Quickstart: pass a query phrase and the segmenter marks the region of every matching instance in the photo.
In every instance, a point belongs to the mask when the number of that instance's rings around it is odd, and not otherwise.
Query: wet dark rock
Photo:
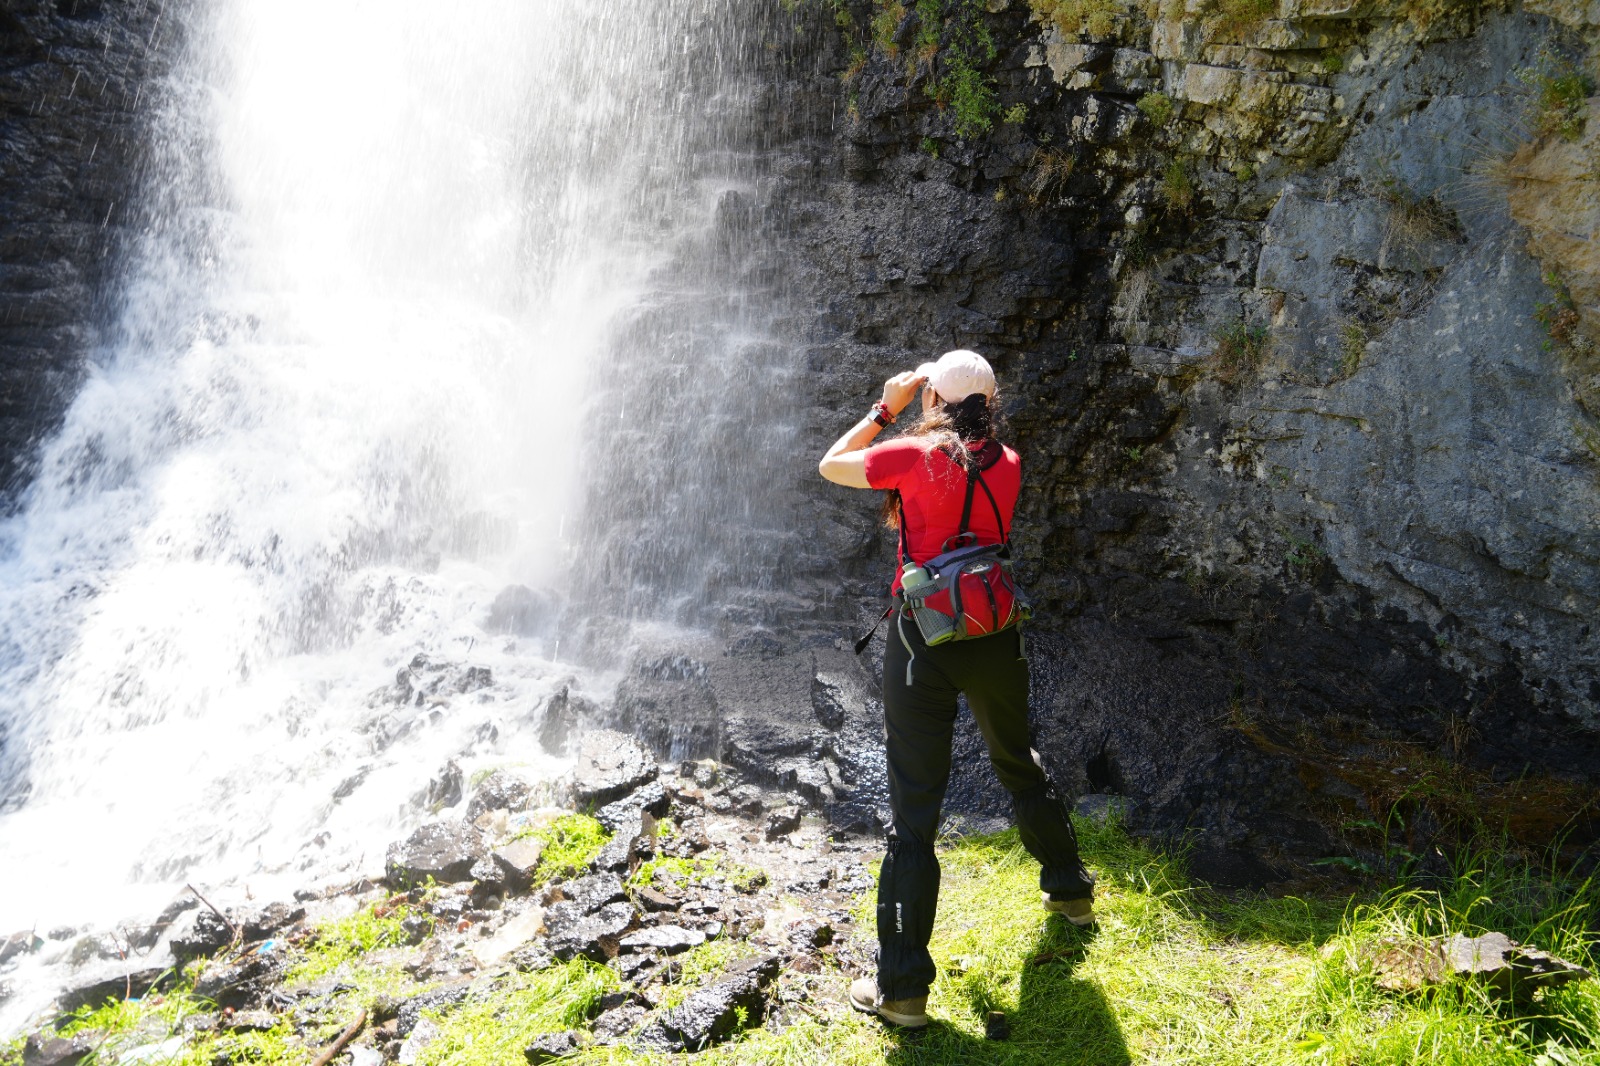
[[[602,848],[591,863],[596,870],[627,871],[640,859],[653,854],[656,830],[656,820],[654,816],[637,808],[627,808],[617,819],[613,837]]]
[[[166,906],[155,920],[134,938],[135,946],[146,949],[152,947],[179,924],[179,919],[187,912],[200,906],[199,900],[192,894],[186,891]],[[4,944],[0,942],[0,962],[4,962]]]
[[[574,794],[578,806],[601,806],[622,798],[658,776],[658,768],[653,758],[633,737],[611,730],[596,730],[583,737],[574,774]]]
[[[406,938],[406,943],[413,946],[419,944],[431,934],[435,924],[427,918],[419,915],[411,915],[402,920],[401,926]]]
[[[985,1036],[987,1040],[1001,1041],[1009,1039],[1010,1033],[1009,1023],[1005,1014],[999,1011],[988,1011],[985,1018]]]
[[[395,1013],[397,1021],[397,1035],[407,1037],[415,1030],[425,1013],[443,1013],[461,1005],[471,994],[470,986],[462,984],[457,986],[438,989],[408,998],[401,1003]]]
[[[172,931],[169,945],[175,957],[184,960],[212,954],[232,942],[235,931],[224,919],[209,908],[201,907],[183,914]]]
[[[538,943],[529,943],[513,952],[507,959],[518,972],[531,972],[546,969],[555,964],[556,960],[544,946]]]
[[[666,815],[670,806],[670,800],[659,781],[650,781],[626,796],[597,810],[594,816],[613,834],[629,823],[629,812],[642,810],[658,818]]]
[[[591,1025],[591,1031],[599,1043],[615,1043],[634,1030],[648,1016],[648,1008],[634,1004],[627,1004],[602,1013]]]
[[[663,759],[678,761],[715,754],[719,746],[722,718],[705,663],[684,654],[639,657],[619,685],[612,709],[619,727],[628,730]]]
[[[560,605],[554,596],[519,585],[513,585],[501,590],[491,605],[485,629],[492,632],[509,633],[524,636],[539,635],[552,620]]]
[[[445,808],[453,807],[460,803],[464,793],[464,775],[458,763],[451,759],[428,784],[425,797],[425,808],[431,812],[437,812]]]
[[[424,882],[429,878],[445,883],[464,881],[470,878],[472,866],[485,854],[485,843],[480,832],[469,824],[457,821],[429,823],[419,828],[404,842],[390,845],[386,862],[386,881],[397,887],[406,887]]]
[[[553,919],[547,914],[547,946],[552,954],[563,961],[583,957],[598,962],[604,962],[619,954],[620,938],[634,925],[635,915],[632,907],[624,903],[612,903],[600,908],[596,914]]]
[[[32,931],[22,931],[10,935],[0,942],[0,966],[19,955],[32,951],[43,945],[44,941],[36,936]]]
[[[539,728],[539,742],[544,749],[552,754],[567,755],[577,735],[582,722],[595,720],[598,710],[588,701],[572,693],[569,686],[564,686],[543,705]]]
[[[534,794],[531,784],[519,775],[503,770],[496,770],[481,782],[473,793],[465,811],[464,820],[474,823],[481,814],[496,810],[515,812],[525,810]]]
[[[558,916],[579,916],[591,914],[608,904],[626,900],[627,894],[621,879],[615,873],[601,872],[563,883],[555,889],[554,894],[559,897],[551,906],[549,913]]]
[[[1074,813],[1080,817],[1098,824],[1104,824],[1113,819],[1125,824],[1129,820],[1133,804],[1125,797],[1113,794],[1099,793],[1090,793],[1080,797],[1074,807]]]
[[[780,973],[781,959],[768,955],[730,965],[728,976],[705,988],[690,994],[679,1006],[663,1013],[640,1034],[638,1040],[643,1045],[665,1051],[701,1050],[732,1034],[738,1024],[738,1009],[743,1008],[750,1025],[760,1024],[765,1006],[765,991]]]
[[[220,1008],[249,1009],[265,1004],[280,984],[288,965],[285,953],[279,949],[265,952],[256,951],[234,961],[214,961],[206,965],[195,984],[195,994],[200,998],[210,1001]]]
[[[766,840],[771,841],[790,834],[799,829],[801,824],[801,812],[797,806],[785,806],[772,811],[767,816],[764,826],[764,835]]]
[[[627,953],[655,951],[665,955],[675,955],[705,943],[707,938],[704,933],[674,925],[663,925],[640,930],[623,937],[620,942],[621,951]]]
[[[107,1035],[97,1030],[87,1030],[62,1039],[46,1033],[36,1033],[28,1037],[23,1046],[22,1053],[22,1066],[76,1066],[95,1051]]]
[[[481,905],[491,898],[503,895],[509,888],[506,871],[488,854],[477,860],[469,870],[469,876],[473,882],[472,900]]]
[[[573,1031],[538,1036],[523,1050],[529,1066],[537,1066],[574,1054],[580,1049],[579,1034]]]
[[[306,912],[303,906],[275,902],[264,907],[242,910],[230,916],[238,929],[242,942],[249,943],[264,940],[279,934],[295,924],[304,920]]]

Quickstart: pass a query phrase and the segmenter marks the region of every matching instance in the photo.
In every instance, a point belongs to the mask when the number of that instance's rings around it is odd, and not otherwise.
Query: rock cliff
[[[818,381],[807,434],[817,452],[869,401],[880,378],[954,344],[979,348],[996,362],[1030,483],[1018,531],[1059,657],[1041,670],[1042,745],[1078,787],[1123,788],[1141,800],[1150,828],[1206,831],[1205,846],[1270,852],[1286,835],[1317,848],[1359,848],[1335,827],[1400,811],[1421,832],[1487,815],[1541,839],[1591,803],[1600,726],[1600,553],[1594,352],[1593,19],[1581,9],[1356,2],[1107,5],[993,0],[987,4],[833,4],[814,30],[813,65],[790,79],[788,101],[828,110],[784,146],[779,200],[811,292],[807,360]],[[810,487],[823,504],[817,557],[848,560],[866,590],[886,568],[890,541],[868,535],[868,509],[848,491]],[[961,95],[964,64],[989,96]]]

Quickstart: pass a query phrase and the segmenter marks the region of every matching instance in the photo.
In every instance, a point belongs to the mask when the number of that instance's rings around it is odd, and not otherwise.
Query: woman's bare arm
[[[853,488],[871,488],[865,473],[866,446],[877,436],[881,428],[869,414],[831,445],[819,464],[819,473],[830,482]],[[898,416],[916,395],[918,389],[925,380],[913,371],[906,371],[892,377],[884,384],[882,400],[892,414]]]

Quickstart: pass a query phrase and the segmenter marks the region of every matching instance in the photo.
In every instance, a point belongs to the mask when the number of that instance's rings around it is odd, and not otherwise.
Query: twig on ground
[[[214,905],[191,884],[186,883],[186,887],[190,892],[223,921],[230,931],[232,943],[237,944],[241,938],[239,929],[223,912]]]
[[[354,1020],[313,1062],[311,1066],[327,1066],[352,1039],[356,1036],[367,1020],[367,1009],[361,1009]]]

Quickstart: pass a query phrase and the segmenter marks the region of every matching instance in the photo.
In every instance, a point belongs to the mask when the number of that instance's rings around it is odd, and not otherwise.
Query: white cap
[[[995,377],[989,362],[977,353],[969,350],[954,350],[944,354],[936,362],[924,363],[915,370],[918,376],[927,378],[928,383],[945,403],[958,403],[974,393],[979,393],[992,397],[995,391]]]

